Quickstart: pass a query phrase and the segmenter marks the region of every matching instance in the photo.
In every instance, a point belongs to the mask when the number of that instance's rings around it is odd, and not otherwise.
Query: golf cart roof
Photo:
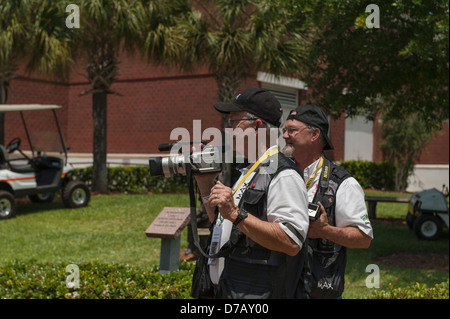
[[[3,104],[5,105],[0,105],[0,112],[22,111],[35,110],[56,109],[60,108],[63,106],[55,105],[35,104]]]

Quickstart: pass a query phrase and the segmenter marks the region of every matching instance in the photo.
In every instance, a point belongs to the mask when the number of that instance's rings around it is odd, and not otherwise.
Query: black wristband
[[[238,211],[238,215],[234,222],[233,223],[234,226],[236,226],[243,220],[248,217],[248,212],[241,208]]]

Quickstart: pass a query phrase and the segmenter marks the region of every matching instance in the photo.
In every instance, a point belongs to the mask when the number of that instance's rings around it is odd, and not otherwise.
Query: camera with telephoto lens
[[[165,156],[150,157],[149,160],[150,176],[159,176],[170,177],[177,174],[186,176],[187,172],[187,167],[189,164],[192,174],[205,174],[219,172],[222,170],[221,164],[222,162],[222,152],[219,147],[211,146],[205,146],[202,150],[198,151],[178,153]],[[181,143],[172,143],[160,144],[157,148],[161,151],[166,151],[185,143]],[[188,144],[194,144],[192,141]]]

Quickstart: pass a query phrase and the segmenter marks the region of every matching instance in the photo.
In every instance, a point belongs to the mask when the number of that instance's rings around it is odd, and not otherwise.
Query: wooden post
[[[373,200],[369,200],[368,203],[368,211],[369,219],[371,220],[375,220],[376,218],[376,211],[377,201]]]
[[[161,240],[160,263],[160,267],[159,272],[162,274],[166,274],[172,271],[175,271],[179,269],[180,244],[180,236],[175,239],[168,239],[162,238]]]

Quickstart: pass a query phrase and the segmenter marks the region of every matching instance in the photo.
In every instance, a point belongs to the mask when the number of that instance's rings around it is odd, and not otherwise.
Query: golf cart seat
[[[8,153],[6,149],[3,145],[0,145],[0,168],[3,169],[9,169],[12,171],[19,173],[30,173],[35,171],[30,163],[24,164],[15,164],[11,163],[16,160],[15,159],[9,159],[9,157]],[[24,159],[17,159],[17,160],[24,161]]]

